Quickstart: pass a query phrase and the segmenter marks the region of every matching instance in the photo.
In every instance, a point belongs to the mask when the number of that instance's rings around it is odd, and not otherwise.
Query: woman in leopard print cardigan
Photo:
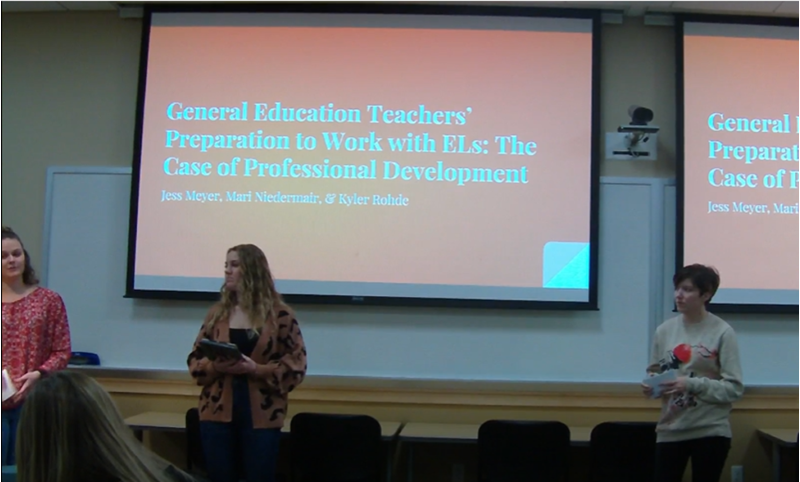
[[[248,482],[273,482],[281,430],[286,414],[289,393],[303,381],[307,367],[306,349],[299,325],[291,310],[277,294],[265,254],[255,245],[239,245],[228,250],[225,271],[225,282],[221,291],[221,300],[209,310],[187,361],[191,375],[202,388],[199,401],[202,440],[208,474],[213,482],[231,482],[239,480],[238,475],[242,472]],[[209,360],[199,348],[199,342],[204,339],[236,344],[243,355],[241,360]]]

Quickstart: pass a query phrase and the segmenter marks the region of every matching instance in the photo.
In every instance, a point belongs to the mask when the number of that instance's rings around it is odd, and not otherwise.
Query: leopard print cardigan
[[[253,424],[253,428],[283,428],[288,406],[288,394],[303,381],[307,368],[307,353],[298,322],[288,308],[278,309],[277,332],[271,323],[267,323],[260,335],[251,357],[256,364],[256,371],[248,377],[248,383]],[[187,360],[190,374],[202,388],[199,399],[199,416],[201,421],[231,422],[233,393],[232,385],[233,375],[218,373],[213,364],[198,348],[199,341],[205,338],[221,342],[229,342],[229,320],[218,320],[210,331],[206,328],[207,322],[217,308],[212,306],[195,341],[194,347]]]

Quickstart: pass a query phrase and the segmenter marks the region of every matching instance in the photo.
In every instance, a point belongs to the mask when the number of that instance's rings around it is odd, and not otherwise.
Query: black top
[[[251,332],[251,330],[243,329],[233,329],[233,328],[229,330],[230,332],[230,342],[236,345],[241,353],[246,356],[250,357],[258,341],[258,335]]]

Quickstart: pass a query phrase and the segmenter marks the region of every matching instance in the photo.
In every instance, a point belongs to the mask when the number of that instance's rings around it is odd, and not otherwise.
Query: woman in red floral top
[[[56,292],[39,286],[27,252],[17,234],[9,228],[2,227],[2,368],[7,371],[17,390],[11,398],[2,402],[2,465],[15,465],[14,447],[21,406],[27,395],[38,380],[48,372],[64,369],[67,365],[71,352],[70,334],[66,309],[62,299]]]

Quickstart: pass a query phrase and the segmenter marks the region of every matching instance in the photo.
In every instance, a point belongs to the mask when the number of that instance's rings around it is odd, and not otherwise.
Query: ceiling
[[[557,7],[566,8],[597,8],[608,10],[621,11],[630,16],[639,16],[649,13],[671,13],[686,12],[791,17],[798,17],[798,1],[676,1],[671,2],[663,1],[604,1],[588,2],[574,1],[544,2],[465,2],[454,2],[455,3],[492,4]],[[121,5],[133,7],[140,6],[145,2],[65,1],[60,2],[40,1],[1,1],[2,13],[21,12],[82,11],[117,11]],[[428,2],[407,2],[411,3],[430,3]]]

